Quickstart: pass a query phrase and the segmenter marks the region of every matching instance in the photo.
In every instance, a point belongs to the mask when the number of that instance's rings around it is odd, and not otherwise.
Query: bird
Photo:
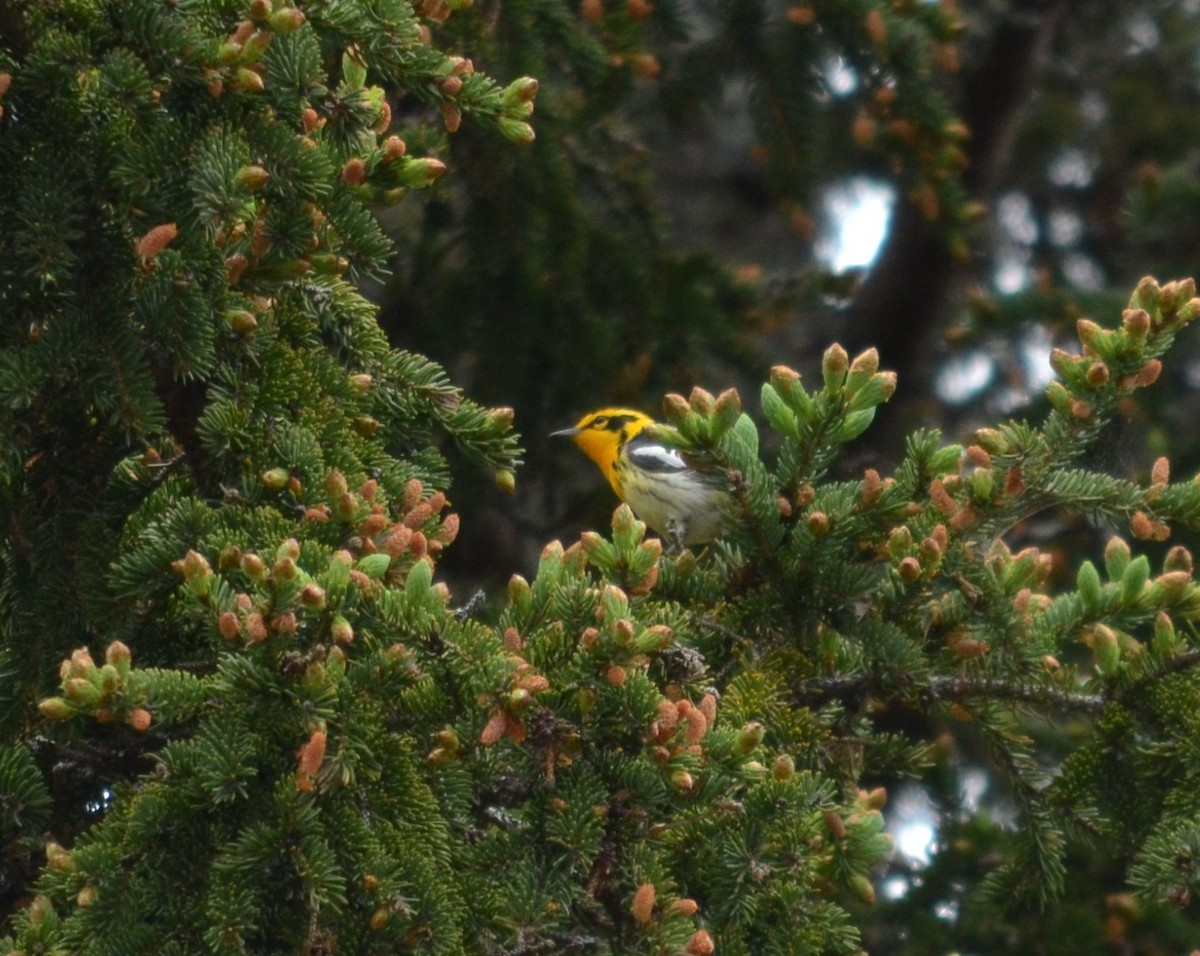
[[[636,516],[663,538],[670,552],[677,552],[684,547],[709,543],[721,534],[728,490],[720,473],[700,470],[679,449],[645,432],[655,422],[653,418],[635,409],[610,407],[586,413],[574,427],[552,432],[550,437],[568,437],[597,465],[618,497],[630,506]]]

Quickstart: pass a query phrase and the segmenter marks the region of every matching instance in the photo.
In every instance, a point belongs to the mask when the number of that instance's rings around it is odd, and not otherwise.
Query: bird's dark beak
[[[550,433],[549,437],[573,437],[580,433],[578,427],[573,427],[555,431]]]

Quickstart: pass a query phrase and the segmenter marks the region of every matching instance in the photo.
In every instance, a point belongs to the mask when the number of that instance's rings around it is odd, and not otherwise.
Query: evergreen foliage
[[[1080,320],[1081,353],[1056,352],[1046,419],[982,430],[966,449],[918,431],[892,474],[841,480],[831,470],[897,388],[875,353],[828,348],[814,384],[778,365],[761,391],[762,431],[733,392],[668,395],[663,432],[729,479],[728,535],[703,553],[666,556],[627,507],[616,510],[610,533],[547,545],[530,580],[515,574],[493,616],[453,606],[436,564],[457,535],[443,437],[508,487],[519,462],[511,411],[474,405],[425,357],[389,349],[354,280],[380,275],[391,247],[366,204],[396,201],[443,173],[430,150],[443,134],[420,123],[392,135],[390,101],[431,105],[449,131],[466,115],[516,141],[529,140],[534,81],[499,84],[426,41],[454,5],[331,0],[299,9],[265,3],[69,0],[25,9],[0,67],[0,183],[15,212],[0,238],[0,491],[4,505],[0,561],[0,832],[4,837],[5,952],[86,954],[299,952],[787,954],[859,952],[862,907],[876,899],[873,875],[890,854],[881,781],[929,773],[948,727],[977,741],[1007,785],[1019,818],[1013,830],[985,833],[991,856],[970,871],[982,906],[1054,901],[1065,891],[1068,854],[1105,848],[1146,904],[1186,906],[1195,890],[1199,592],[1187,549],[1153,547],[1200,520],[1200,485],[1155,462],[1148,487],[1097,472],[1085,456],[1125,400],[1155,383],[1177,331],[1200,314],[1193,283],[1141,281],[1115,329]],[[1051,556],[1005,543],[1018,523],[1049,508],[1079,509],[1122,528],[1098,559],[1054,576]],[[1080,718],[1076,745],[1065,753],[1037,738],[1035,718],[1066,712]]]
[[[873,169],[891,169],[947,242],[965,252],[965,229],[979,211],[966,204],[961,181],[965,128],[957,121],[942,81],[955,67],[954,43],[965,27],[950,5],[862,1],[686,3],[679,0],[527,0],[497,5],[486,30],[467,17],[446,24],[456,41],[482,62],[539,77],[538,139],[518,158],[499,151],[467,127],[450,141],[451,154],[463,172],[422,207],[419,222],[399,240],[408,254],[390,284],[380,320],[393,340],[462,367],[474,392],[520,410],[539,480],[556,467],[538,437],[584,411],[581,395],[598,404],[632,404],[670,388],[687,388],[711,369],[716,355],[755,380],[762,364],[758,337],[785,322],[798,294],[814,295],[813,277],[765,288],[738,281],[708,254],[681,252],[671,233],[654,167],[654,129],[669,143],[663,166],[686,163],[681,144],[690,127],[722,123],[721,97],[747,87],[757,158],[770,196],[808,237],[817,228],[817,186],[846,167],[848,152]],[[837,62],[860,69],[861,85],[849,95],[830,97],[829,67]],[[527,513],[525,521],[544,529],[543,516]],[[552,507],[559,503],[551,486],[544,491]],[[520,319],[496,322],[497,311]]]

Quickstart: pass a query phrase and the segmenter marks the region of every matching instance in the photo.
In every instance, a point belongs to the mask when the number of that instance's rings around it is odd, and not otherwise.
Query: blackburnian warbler
[[[554,436],[569,437],[600,469],[619,498],[630,506],[637,516],[664,538],[670,550],[709,542],[721,533],[723,521],[722,505],[728,494],[721,475],[697,470],[679,450],[643,432],[655,421],[641,412],[625,408],[604,408],[584,415],[574,427],[554,432]]]

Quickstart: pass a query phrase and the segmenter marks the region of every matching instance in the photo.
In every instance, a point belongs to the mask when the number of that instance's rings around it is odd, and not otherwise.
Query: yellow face
[[[620,494],[613,468],[619,448],[654,421],[648,416],[635,410],[624,408],[604,408],[584,415],[574,428],[560,431],[552,434],[571,438],[575,443],[601,470],[610,484]]]

